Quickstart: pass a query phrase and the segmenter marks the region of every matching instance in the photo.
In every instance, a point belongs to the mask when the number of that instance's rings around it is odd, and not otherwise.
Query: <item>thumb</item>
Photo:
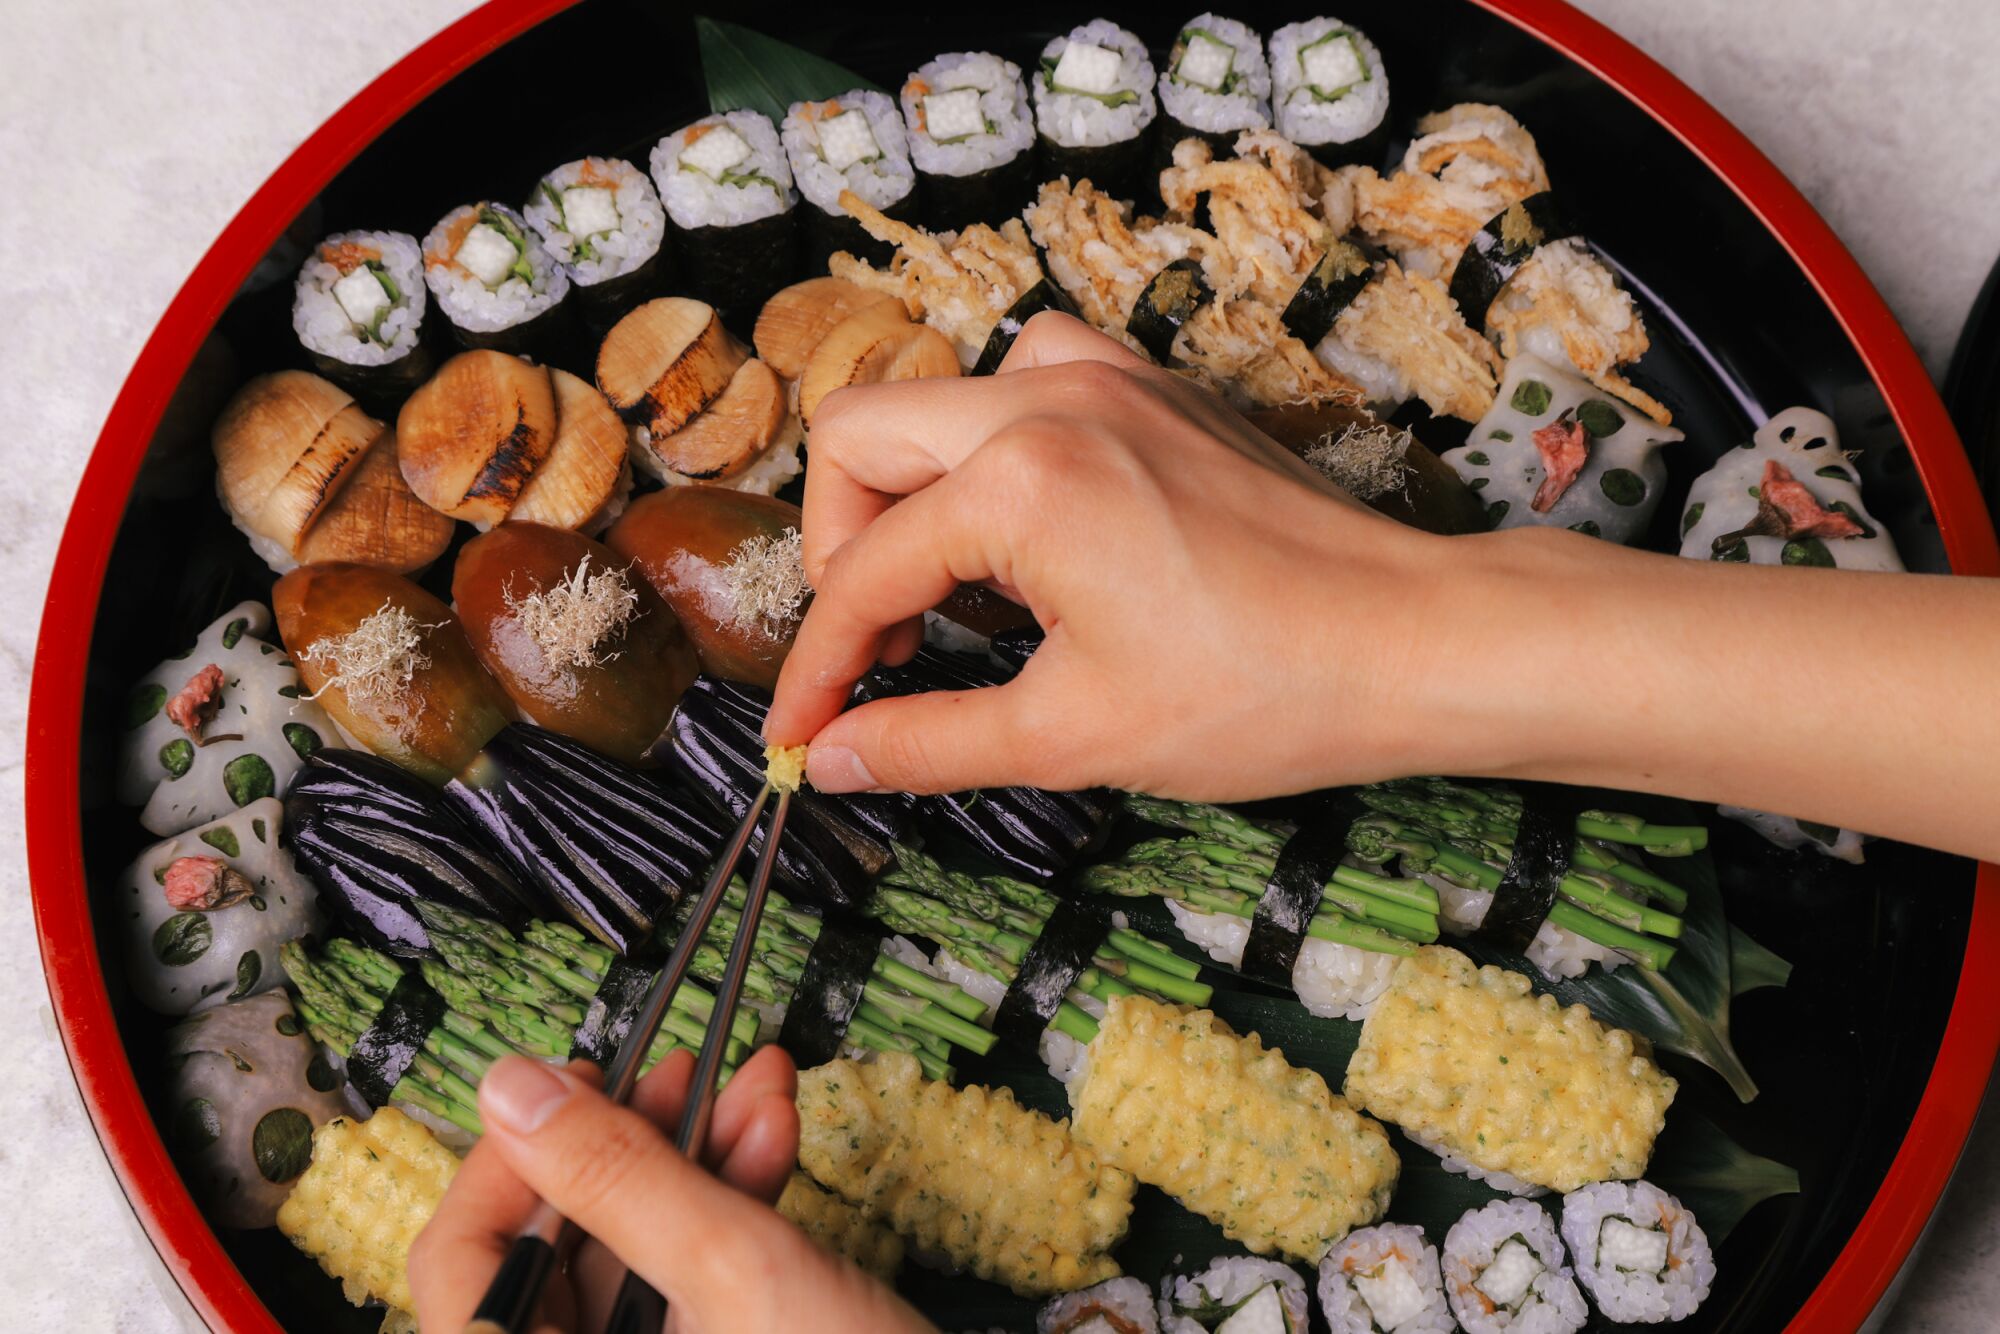
[[[479,1107],[487,1129],[486,1139],[528,1187],[610,1250],[675,1305],[686,1305],[692,1312],[713,1311],[788,1268],[807,1262],[802,1235],[769,1207],[722,1182],[685,1157],[640,1113],[612,1103],[596,1088],[572,1074],[527,1059],[510,1057],[494,1064],[479,1088]]]
[[[1029,681],[1019,678],[1008,684],[966,691],[940,691],[867,703],[837,716],[812,739],[806,775],[814,788],[831,793],[877,790],[932,794],[1014,784],[1061,787],[1065,757],[1047,737],[1046,716],[1036,708]]]

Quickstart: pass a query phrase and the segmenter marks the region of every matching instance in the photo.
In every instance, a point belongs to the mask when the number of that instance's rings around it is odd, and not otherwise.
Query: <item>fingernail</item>
[[[829,793],[844,793],[873,790],[878,784],[855,751],[845,747],[813,747],[808,753],[807,776],[812,788]]]
[[[480,1109],[488,1120],[515,1134],[530,1135],[540,1128],[572,1092],[571,1086],[545,1065],[523,1056],[509,1056],[495,1063],[488,1071],[479,1088]]]

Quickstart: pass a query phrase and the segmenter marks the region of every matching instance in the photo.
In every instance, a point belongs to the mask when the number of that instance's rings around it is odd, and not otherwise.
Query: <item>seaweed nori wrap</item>
[[[1367,810],[1352,794],[1344,794],[1324,804],[1323,818],[1303,821],[1283,845],[1253,915],[1239,965],[1243,973],[1276,986],[1290,988],[1294,966],[1333,873],[1346,853],[1346,836],[1354,821]]]
[[[969,373],[976,376],[992,374],[997,370],[1026,323],[1036,315],[1050,310],[1076,316],[1074,305],[1060,287],[1045,277],[1018,298],[994,325],[978,358]]]
[[[1203,274],[1200,262],[1192,257],[1172,261],[1155,275],[1137,297],[1125,329],[1157,362],[1168,363],[1175,341],[1184,325],[1215,297]]]
[[[995,1012],[993,1028],[1000,1036],[1036,1052],[1044,1032],[1050,1026],[1068,993],[1085,970],[1092,966],[1093,958],[1109,932],[1109,922],[1078,900],[1060,900],[1025,953]]]
[[[358,1036],[346,1058],[347,1080],[373,1109],[385,1106],[393,1099],[393,1091],[423,1050],[424,1042],[443,1019],[447,1007],[442,997],[414,970],[405,971],[365,1030]]]
[[[849,1023],[859,1005],[881,945],[876,936],[837,918],[824,918],[788,1004],[778,1040],[802,1070],[820,1065],[839,1056]]]
[[[1480,331],[1485,328],[1488,310],[1501,290],[1542,244],[1577,234],[1566,223],[1553,192],[1545,190],[1511,204],[1486,222],[1461,253],[1449,284],[1449,295],[1469,324]]]
[[[1521,811],[1509,860],[1486,913],[1473,934],[1478,939],[1524,955],[1556,902],[1563,878],[1568,874],[1575,846],[1577,818],[1586,806],[1574,789],[1546,783],[1520,782]]]
[[[1371,248],[1338,238],[1331,242],[1289,301],[1281,316],[1285,329],[1307,347],[1316,347],[1330,332],[1341,315],[1378,272],[1378,256],[1370,253]]]

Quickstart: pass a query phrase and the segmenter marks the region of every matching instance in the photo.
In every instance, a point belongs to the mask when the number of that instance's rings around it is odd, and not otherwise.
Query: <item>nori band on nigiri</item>
[[[1318,910],[1328,884],[1346,851],[1346,837],[1355,820],[1367,814],[1367,808],[1351,793],[1343,792],[1320,804],[1282,845],[1271,875],[1252,916],[1239,967],[1243,974],[1289,989],[1295,963]]]
[[[797,208],[738,225],[716,224],[684,229],[669,223],[689,293],[717,308],[727,324],[747,331],[766,300],[793,280],[798,264]]]
[[[1034,942],[1028,948],[995,1013],[993,1029],[1004,1038],[1034,1051],[1042,1034],[1054,1020],[1070,989],[1090,964],[1109,933],[1109,923],[1075,898],[1059,900]]]
[[[801,1070],[817,1066],[838,1056],[849,1024],[860,1002],[880,948],[878,937],[832,916],[823,919],[785,1013],[778,1040]]]
[[[408,970],[396,984],[367,1028],[356,1038],[347,1058],[347,1077],[373,1109],[390,1103],[394,1088],[408,1072],[432,1031],[442,1022],[447,1007],[445,1001],[415,970]]]
[[[1044,277],[1019,297],[994,325],[970,374],[976,376],[993,374],[997,370],[1024,326],[1034,315],[1052,310],[1072,315],[1077,315],[1075,307],[1061,288]]]
[[[1449,285],[1449,294],[1468,323],[1477,330],[1484,330],[1488,309],[1501,290],[1542,244],[1577,234],[1567,224],[1552,191],[1544,191],[1509,205],[1485,224],[1466,247],[1459,260]]]
[[[1554,906],[1572,861],[1578,817],[1585,805],[1575,790],[1555,784],[1523,782],[1516,784],[1521,800],[1521,812],[1509,860],[1474,938],[1523,954]]]
[[[1127,332],[1159,362],[1166,363],[1179,330],[1215,296],[1203,276],[1199,260],[1183,258],[1171,262],[1155,275],[1138,297],[1127,323]]]
[[[645,1001],[655,977],[655,970],[615,957],[607,969],[581,1023],[573,1033],[569,1058],[591,1060],[603,1068],[618,1053]]]
[[[1345,309],[1359,296],[1378,271],[1379,256],[1360,245],[1335,238],[1291,298],[1281,316],[1285,329],[1310,349],[1326,336]]]

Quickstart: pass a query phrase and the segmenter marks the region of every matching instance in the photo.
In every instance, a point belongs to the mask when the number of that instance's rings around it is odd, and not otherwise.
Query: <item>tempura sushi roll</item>
[[[1623,1323],[1678,1322],[1693,1314],[1708,1295],[1716,1273],[1711,1246],[1693,1214],[1673,1196],[1644,1180],[1592,1184],[1563,1197],[1561,1230],[1577,1275],[1604,1317]]]
[[[422,243],[427,285],[464,346],[546,357],[566,333],[560,318],[571,280],[518,211],[496,202],[480,202],[453,209],[432,228]]]
[[[1336,18],[1320,17],[1284,26],[1270,36],[1270,73],[1275,127],[1281,134],[1327,164],[1363,163],[1377,155],[1385,137],[1384,129],[1389,103],[1389,81],[1378,50],[1363,33]]]
[[[1300,1274],[1281,1262],[1251,1257],[1218,1258],[1194,1275],[1168,1274],[1162,1278],[1158,1310],[1162,1334],[1305,1334],[1309,1327],[1309,1295]]]
[[[915,172],[910,161],[907,136],[893,101],[884,93],[856,90],[828,100],[794,102],[781,128],[782,143],[799,192],[804,197],[810,268],[821,272],[831,254],[842,251],[876,262],[886,262],[893,248],[873,238],[839,200],[848,190],[887,217],[906,221],[915,215]]]
[[[661,140],[651,153],[650,168],[673,228],[690,293],[747,324],[766,298],[790,281],[798,257],[793,176],[776,128],[765,115],[745,109],[707,116]]]
[[[602,332],[627,311],[656,293],[663,286],[665,214],[651,180],[636,167],[624,160],[587,157],[560,165],[540,179],[522,214],[550,253],[563,267],[574,285],[573,301],[592,332]]]
[[[1757,430],[1748,445],[1730,451],[1691,485],[1680,525],[1683,558],[1768,565],[1794,565],[1877,571],[1902,571],[1904,567],[1891,536],[1864,506],[1855,462],[1841,448],[1833,420],[1810,408],[1794,407],[1779,413]],[[1809,847],[1828,856],[1856,863],[1863,861],[1863,834],[1773,813],[1722,805],[1718,813],[1747,824],[1782,847]]]
[[[1441,1271],[1451,1310],[1468,1334],[1569,1334],[1583,1327],[1589,1313],[1568,1266],[1554,1225],[1541,1206],[1525,1200],[1497,1200],[1463,1216],[1446,1234]]]
[[[1580,378],[1530,355],[1512,358],[1490,409],[1474,426],[1465,445],[1442,455],[1486,504],[1493,527],[1559,526],[1626,545],[1643,537],[1664,491],[1668,473],[1659,447],[1683,439],[1680,431],[1664,426]]]
[[[1048,1301],[1037,1313],[1036,1334],[1160,1334],[1153,1293],[1143,1281],[1128,1276],[1110,1279]]]
[[[427,299],[421,250],[414,238],[398,232],[354,231],[330,235],[315,248],[298,272],[292,316],[293,327],[315,370],[357,397],[370,411],[385,412],[427,376],[433,361],[421,338]]]
[[[1100,18],[1051,40],[1043,50],[1033,84],[1037,128],[1041,147],[1043,179],[1067,178],[1073,183],[1087,180],[1114,198],[1146,200],[1157,192],[1145,178],[1149,159],[1149,138],[1158,109],[1154,70],[1144,44],[1129,31]]]
[[[1454,1325],[1446,1303],[1437,1251],[1418,1226],[1403,1224],[1384,1224],[1355,1231],[1329,1252],[1318,1268],[1318,1292],[1321,1308],[1331,1334],[1449,1334]]]
[[[1239,131],[1269,127],[1271,80],[1260,36],[1241,22],[1205,12],[1182,25],[1158,79],[1158,93],[1164,118],[1163,147],[1170,152],[1171,145],[1190,135],[1204,139],[1219,153],[1227,152]]]
[[[1033,196],[1035,122],[1019,66],[988,52],[944,54],[920,67],[905,82],[899,95],[913,166],[921,181],[926,223],[933,228],[954,230],[979,221],[994,227],[1017,215]]]

